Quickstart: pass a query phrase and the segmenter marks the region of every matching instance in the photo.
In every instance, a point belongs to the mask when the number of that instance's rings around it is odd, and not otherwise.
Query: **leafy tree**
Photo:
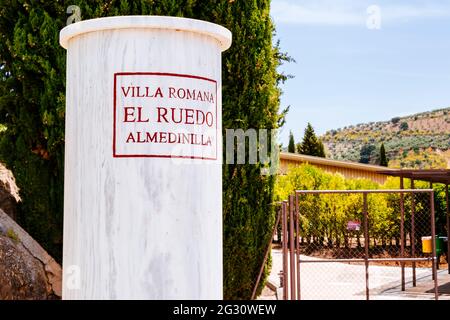
[[[391,121],[394,125],[398,123],[401,119],[400,117],[395,117],[391,119]]]
[[[365,144],[361,147],[360,154],[360,161],[358,162],[368,164],[370,161],[372,156],[372,152],[375,150],[375,146],[372,144]]]
[[[22,202],[18,209],[18,222],[34,237],[57,259],[61,259],[62,235],[64,140],[64,120],[65,98],[64,94],[65,56],[64,50],[58,45],[58,31],[63,27],[66,16],[64,8],[60,3],[48,2],[11,1],[5,0],[0,3],[0,101],[0,122],[7,128],[0,134],[0,158],[13,172],[21,192]]]
[[[223,25],[233,32],[233,47],[223,54],[223,128],[259,128],[276,129],[282,122],[287,110],[279,112],[279,83],[289,77],[278,73],[277,68],[281,62],[290,59],[278,50],[278,45],[273,43],[274,28],[270,16],[270,1],[224,0],[172,0],[150,1],[102,0],[39,1],[19,0],[2,0],[0,4],[0,122],[6,129],[0,135],[0,157],[14,173],[21,192],[23,202],[19,209],[19,221],[57,260],[61,260],[63,198],[64,131],[65,103],[65,51],[58,43],[59,32],[66,24],[66,8],[70,5],[79,5],[83,19],[119,15],[168,15],[202,19]],[[223,165],[224,255],[224,298],[229,299],[249,299],[264,255],[274,221],[274,211],[271,206],[273,194],[274,177],[261,175],[262,163],[255,165]]]
[[[294,137],[292,131],[291,131],[289,135],[289,139],[288,152],[293,153],[295,153],[295,149],[296,149]]]
[[[303,138],[302,143],[297,146],[298,150],[298,153],[306,155],[321,157],[325,157],[325,153],[323,144],[317,137],[311,124],[309,123],[308,123],[304,133],[304,137]]]
[[[408,123],[406,122],[402,122],[400,125],[400,129],[401,131],[405,131],[409,129]]]
[[[380,149],[380,166],[388,167],[388,160],[387,158],[384,144],[382,142]]]

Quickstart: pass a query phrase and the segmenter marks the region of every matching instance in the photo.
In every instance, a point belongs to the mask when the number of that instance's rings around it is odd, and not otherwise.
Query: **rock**
[[[0,300],[9,299],[56,299],[61,298],[62,271],[60,265],[29,235],[20,226],[15,223],[16,215],[16,204],[20,201],[19,190],[15,182],[14,176],[5,166],[0,163]]]
[[[15,179],[11,171],[7,169],[4,165],[0,163],[0,208],[13,219],[16,220],[16,207],[17,203],[21,200],[19,194],[19,189],[16,184]]]
[[[0,299],[8,300],[15,299],[48,299],[47,279],[42,264],[37,260],[22,246],[16,243],[11,239],[5,236],[0,236]]]
[[[0,300],[7,299],[56,299],[61,298],[62,271],[60,265],[33,239],[2,210],[0,208],[0,227],[7,231],[0,233]]]

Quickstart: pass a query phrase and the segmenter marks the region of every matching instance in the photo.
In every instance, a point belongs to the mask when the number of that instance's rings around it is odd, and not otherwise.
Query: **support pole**
[[[405,244],[404,233],[404,195],[401,191],[400,196],[400,204],[401,218],[400,231],[401,251],[401,258],[404,258],[404,248]],[[405,263],[401,261],[401,290],[405,292]],[[400,189],[403,190],[404,188],[404,179],[402,175],[400,178]]]
[[[435,214],[434,195],[434,191],[430,192],[431,212],[431,222],[432,244],[432,271],[434,283],[435,299],[438,300],[438,282],[437,278],[436,253],[436,248],[435,227]]]
[[[295,252],[294,229],[294,196],[290,195],[289,198],[289,243],[290,251],[289,249],[290,261],[290,284],[291,288],[290,297],[291,300],[296,300],[296,287],[295,264],[296,266],[295,257]]]
[[[449,188],[447,183],[446,186],[445,190],[446,194],[446,215],[447,235],[447,260],[448,270],[448,274],[450,274],[450,214],[449,195]]]
[[[300,217],[299,210],[298,195],[296,192],[295,197],[295,210],[296,230],[296,255],[297,285],[297,299],[299,300],[301,299],[300,278],[300,230],[299,223]]]
[[[288,277],[287,244],[287,204],[285,200],[282,205],[282,250],[283,272],[283,300],[287,300],[288,298],[288,280],[287,282]]]
[[[411,245],[411,257],[415,259],[415,206],[415,193],[411,193],[411,239],[410,237]],[[413,283],[413,287],[416,287],[416,263],[412,261],[412,271]],[[414,180],[415,179],[411,179],[411,189],[415,189]]]
[[[437,262],[436,267],[438,271],[439,268],[439,259],[437,259]],[[430,189],[433,189],[433,182],[430,181]],[[433,281],[434,279],[434,272],[433,274]],[[433,208],[434,206],[434,200],[433,202]],[[434,238],[437,235],[433,235]],[[434,243],[434,247],[436,244],[437,243]],[[434,193],[433,195],[433,200],[434,198]],[[435,224],[435,219],[434,222]],[[438,256],[437,258],[439,258]]]
[[[365,252],[365,269],[366,291],[366,300],[369,300],[369,247],[369,242],[368,221],[368,210],[367,197],[367,193],[363,193],[363,206],[364,222]]]

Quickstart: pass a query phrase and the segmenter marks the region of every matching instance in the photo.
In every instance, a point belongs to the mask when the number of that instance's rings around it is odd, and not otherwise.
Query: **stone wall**
[[[9,216],[0,208],[0,300],[5,299],[61,299],[62,271],[61,266],[27,233]]]

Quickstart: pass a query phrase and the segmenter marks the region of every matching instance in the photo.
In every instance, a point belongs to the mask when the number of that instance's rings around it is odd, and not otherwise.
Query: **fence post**
[[[287,300],[288,298],[288,283],[287,279],[288,277],[287,271],[288,267],[287,262],[287,216],[286,207],[287,205],[286,201],[283,201],[282,208],[282,247],[283,269],[283,300]]]
[[[447,258],[448,270],[448,274],[450,274],[450,214],[449,195],[449,188],[447,183],[446,186],[445,190],[446,194],[446,215],[447,235]]]
[[[434,182],[430,181],[430,189],[434,190],[433,189],[433,183]],[[439,259],[438,262],[436,265],[436,269],[439,269]],[[432,277],[434,278],[432,278],[434,281],[435,274],[433,273]],[[434,191],[433,193],[433,200],[434,198]],[[434,199],[433,201],[433,208],[434,206]],[[433,238],[434,240],[435,235],[434,233]]]
[[[363,206],[364,222],[364,226],[365,248],[365,271],[366,293],[366,300],[369,300],[369,260],[368,262],[369,256],[369,241],[370,243],[368,228],[368,210],[367,197],[367,193],[363,193]]]
[[[299,210],[298,195],[299,194],[295,193],[295,202],[296,232],[296,258],[297,278],[297,299],[299,300],[301,299],[300,278],[300,230],[299,223],[300,215]]]
[[[295,251],[294,228],[294,196],[290,195],[289,198],[289,241],[290,253],[289,251],[290,259],[290,274],[291,290],[291,294],[290,299],[292,300],[296,300],[296,290],[295,267]]]
[[[400,194],[400,202],[401,220],[400,231],[401,251],[401,258],[404,258],[404,248],[405,244],[404,229],[404,195],[402,191]],[[402,260],[401,265],[401,291],[405,291],[405,264]],[[400,178],[400,189],[403,190],[404,188],[404,179],[402,175]]]
[[[436,258],[436,254],[435,223],[435,216],[434,195],[434,191],[430,191],[431,212],[431,217],[432,249],[432,271],[434,283],[435,299],[438,300],[438,287],[437,272],[437,268],[436,264],[437,262]]]
[[[415,206],[415,193],[411,193],[411,240],[410,238],[411,244],[411,257],[415,259]],[[416,287],[416,264],[413,260],[412,265],[413,288],[414,287]],[[415,189],[414,180],[415,179],[411,179],[411,189]]]

